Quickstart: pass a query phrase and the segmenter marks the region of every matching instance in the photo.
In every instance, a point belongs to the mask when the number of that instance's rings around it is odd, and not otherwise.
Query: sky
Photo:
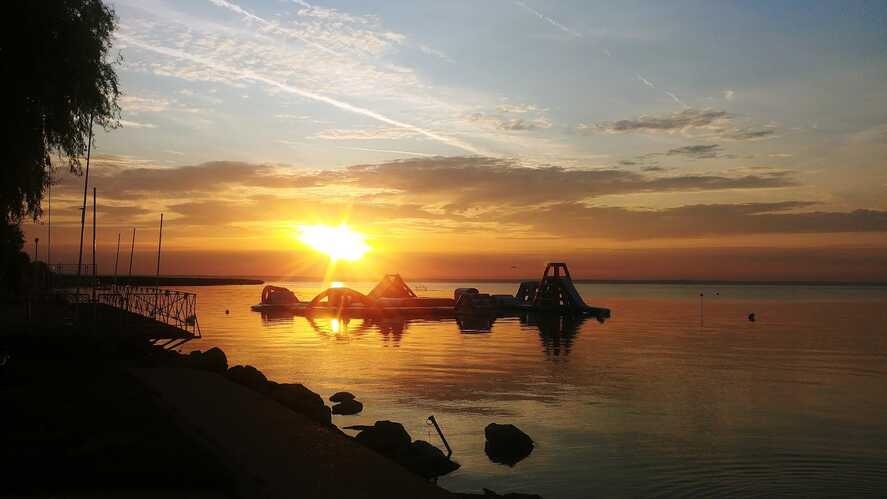
[[[887,280],[887,13],[885,2],[607,2],[526,0],[381,2],[276,0],[116,0],[111,3],[120,20],[113,48],[123,92],[121,128],[97,131],[89,175],[98,197],[97,240],[100,272],[113,270],[118,233],[127,261],[132,228],[136,227],[135,273],[153,272],[160,214],[164,214],[163,273],[175,274],[316,276],[323,273],[324,260],[298,241],[298,225],[346,223],[364,234],[373,250],[360,262],[339,267],[348,278],[398,271],[413,277],[523,277],[539,275],[546,261],[565,260],[580,277],[615,279]],[[59,170],[53,187],[52,262],[76,263],[83,179]],[[40,259],[47,258],[48,213],[38,223],[25,226],[29,241],[41,237]]]

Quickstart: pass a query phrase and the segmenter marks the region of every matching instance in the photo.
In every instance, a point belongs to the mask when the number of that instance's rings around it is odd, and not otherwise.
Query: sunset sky
[[[362,261],[342,268],[369,278],[397,270],[411,277],[521,277],[539,274],[546,260],[566,260],[580,277],[632,279],[790,279],[887,280],[887,2],[557,2],[527,1],[309,2],[298,0],[113,0],[120,21],[114,49],[121,54],[122,128],[96,132],[89,183],[98,189],[99,272],[111,271],[118,232],[128,259],[130,229],[136,226],[136,272],[151,272],[160,213],[164,212],[164,274],[322,276],[324,259],[298,242],[298,225],[343,222],[366,235],[372,250]],[[53,190],[53,262],[76,262],[83,179],[59,170]],[[47,225],[27,225],[29,247],[38,236],[44,259]]]

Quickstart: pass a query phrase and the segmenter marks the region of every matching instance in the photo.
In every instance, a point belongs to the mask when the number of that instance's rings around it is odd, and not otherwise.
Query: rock
[[[329,397],[330,402],[343,402],[349,400],[354,400],[355,398],[354,394],[347,392],[341,391],[343,392],[338,392]]]
[[[460,468],[460,465],[446,457],[442,451],[433,445],[423,440],[416,440],[409,445],[397,458],[398,462],[411,471],[427,479],[441,476],[452,472]]]
[[[512,466],[528,456],[534,448],[534,444],[531,438],[512,424],[501,424],[491,423],[485,429],[485,435],[486,439],[485,448],[485,452],[491,461]]]
[[[332,413],[340,415],[353,415],[358,413],[362,411],[363,407],[362,403],[356,400],[345,400],[337,404],[332,407]]]
[[[394,458],[399,454],[407,450],[410,445],[412,439],[401,424],[390,421],[384,420],[382,421],[376,421],[372,428],[364,430],[359,433],[354,437],[357,441],[383,455]]]
[[[231,367],[227,371],[227,377],[232,381],[259,392],[267,394],[270,388],[267,378],[259,371],[255,367],[248,365],[245,366],[240,365]]]
[[[202,360],[203,369],[214,372],[223,373],[228,370],[228,366],[226,354],[219,347],[213,347],[203,353]]]
[[[182,366],[190,368],[210,371],[214,372],[223,373],[228,369],[226,355],[221,349],[214,347],[204,352],[197,350],[191,352],[187,355],[183,355],[179,357],[176,363]]]
[[[542,496],[534,494],[518,493],[508,493],[501,495],[487,488],[483,488],[483,493],[460,493],[455,496],[461,499],[488,499],[492,498],[515,499],[543,499]]]
[[[269,382],[270,392],[271,398],[288,408],[305,416],[312,420],[325,425],[331,425],[331,415],[330,408],[325,405],[321,397],[301,384],[280,383],[280,384]]]

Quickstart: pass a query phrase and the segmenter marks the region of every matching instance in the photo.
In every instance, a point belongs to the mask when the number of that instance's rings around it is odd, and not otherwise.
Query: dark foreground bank
[[[20,335],[0,337],[0,397],[5,402],[0,463],[4,478],[0,495],[52,496],[83,495],[202,497],[384,497],[388,498],[531,497],[511,494],[500,497],[489,491],[479,494],[454,494],[436,486],[407,462],[387,457],[346,435],[329,422],[329,409],[317,395],[301,385],[274,383],[254,369],[242,366],[229,367],[223,351],[216,349],[187,356],[165,351],[140,341],[116,341],[73,334],[53,337]]]

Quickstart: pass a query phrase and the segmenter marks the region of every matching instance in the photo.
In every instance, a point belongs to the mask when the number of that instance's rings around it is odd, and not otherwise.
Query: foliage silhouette
[[[80,173],[82,157],[89,143],[93,123],[107,129],[117,127],[120,111],[117,101],[119,94],[118,79],[113,66],[116,61],[109,58],[116,18],[114,11],[100,0],[54,0],[50,1],[15,1],[4,4],[0,52],[0,74],[4,74],[6,130],[2,137],[5,160],[0,166],[0,230],[3,236],[0,252],[0,282],[15,278],[7,273],[21,249],[21,231],[18,226],[26,215],[37,219],[41,213],[40,203],[51,178],[54,156],[73,173]]]

